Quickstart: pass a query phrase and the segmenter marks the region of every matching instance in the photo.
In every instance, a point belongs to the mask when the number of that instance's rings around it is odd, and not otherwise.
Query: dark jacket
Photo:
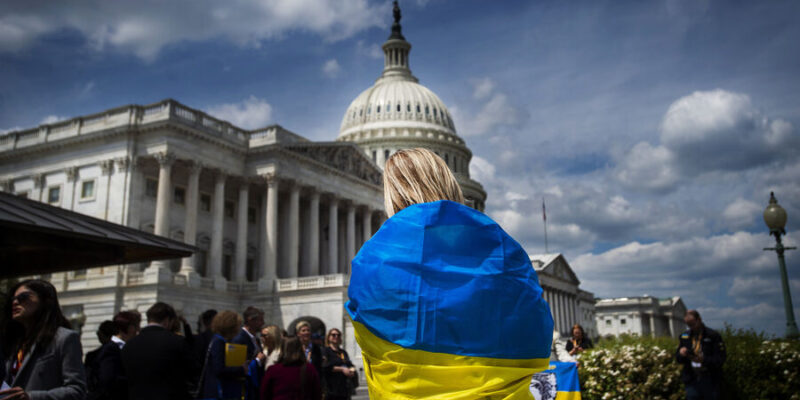
[[[245,378],[246,372],[242,366],[225,367],[225,341],[223,337],[219,335],[214,335],[210,344],[203,368],[203,375],[200,381],[200,398],[207,399],[213,398],[215,399],[240,398],[245,384]]]
[[[588,338],[582,338],[581,342],[577,345],[585,350],[589,349],[593,347],[593,345],[590,339]],[[569,338],[571,339],[568,339],[565,348],[568,353],[569,352],[573,350],[575,346],[573,343],[573,339]]]
[[[128,398],[127,379],[124,370],[122,360],[122,352],[117,342],[111,341],[102,346],[99,353],[96,357],[95,362],[96,370],[94,370],[95,380],[94,385],[89,393],[88,400],[99,400],[103,399],[116,400],[124,400]]]
[[[334,371],[334,367],[354,367],[347,352],[341,348],[338,352],[327,346],[322,349],[323,367],[323,377],[324,391],[326,395],[339,397],[350,398],[352,386],[349,383],[350,378],[338,371]]]
[[[698,374],[706,374],[718,383],[722,377],[722,366],[726,359],[726,352],[724,344],[720,335],[715,331],[707,327],[703,326],[698,333],[701,339],[701,349],[703,356],[703,360],[699,369],[692,368],[690,357],[694,355],[692,343],[692,333],[689,329],[680,335],[678,348],[676,351],[676,361],[684,366],[681,376],[684,383],[690,383],[696,380]],[[686,347],[689,351],[689,357],[681,357],[680,352],[681,347]]]
[[[84,399],[86,392],[86,384],[84,368],[81,361],[82,355],[82,350],[79,336],[77,332],[65,328],[59,327],[52,341],[46,346],[34,345],[22,364],[14,379],[8,384],[12,387],[19,386],[27,392],[32,400],[52,400],[71,399],[80,400]],[[8,359],[5,364],[5,371],[10,371],[12,359]]]
[[[141,330],[137,336],[128,341],[122,350],[122,362],[128,378],[128,391],[130,400],[177,400],[190,398],[190,388],[194,386],[199,372],[199,366],[188,343],[181,337],[158,325],[149,325]]]
[[[210,330],[207,330],[194,336],[194,342],[193,346],[196,358],[201,366],[202,365],[206,357],[207,352],[211,341],[214,335]]]

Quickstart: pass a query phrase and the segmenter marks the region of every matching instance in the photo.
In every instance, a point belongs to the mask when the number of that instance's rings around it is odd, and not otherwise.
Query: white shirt
[[[124,341],[115,335],[111,337],[111,341],[117,344],[120,349],[121,349],[124,347],[125,343],[125,341]]]

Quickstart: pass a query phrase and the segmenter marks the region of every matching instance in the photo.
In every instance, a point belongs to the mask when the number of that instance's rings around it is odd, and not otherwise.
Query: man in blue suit
[[[232,342],[238,344],[242,344],[247,346],[247,358],[250,363],[250,368],[247,381],[247,400],[257,399],[259,394],[258,386],[264,371],[263,367],[265,358],[259,338],[260,332],[265,323],[264,318],[264,312],[258,308],[250,306],[244,311],[243,316],[244,321],[242,329]]]

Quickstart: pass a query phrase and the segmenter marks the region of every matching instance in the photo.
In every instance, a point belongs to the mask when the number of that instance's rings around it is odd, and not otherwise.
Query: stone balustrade
[[[137,126],[166,121],[189,126],[206,134],[214,136],[241,146],[247,146],[250,139],[248,131],[239,129],[227,122],[215,118],[201,111],[192,109],[173,100],[170,99],[144,106],[132,105],[116,108],[99,113],[43,125],[32,129],[10,132],[0,136],[0,152],[20,149],[91,134],[115,128],[121,128],[129,126]]]
[[[297,290],[302,290],[333,287],[341,287],[347,285],[347,276],[344,274],[329,274],[331,275],[326,275],[303,277],[282,279],[278,279],[275,288],[276,292],[281,292]]]

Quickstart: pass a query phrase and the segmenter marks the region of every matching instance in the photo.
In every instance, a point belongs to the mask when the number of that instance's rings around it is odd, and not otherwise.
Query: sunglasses
[[[338,333],[332,333],[328,336],[333,337],[339,337],[342,335]]]
[[[31,300],[33,296],[34,293],[30,291],[25,291],[11,298],[13,304],[13,301],[17,301],[19,303],[25,303]]]

